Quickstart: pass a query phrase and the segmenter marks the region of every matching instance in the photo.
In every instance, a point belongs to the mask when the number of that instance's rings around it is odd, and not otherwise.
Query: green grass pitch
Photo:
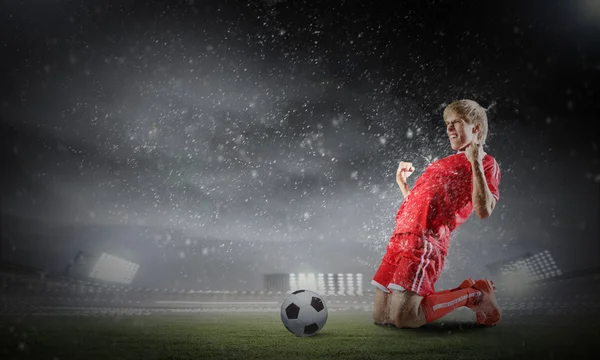
[[[467,322],[446,318],[416,330],[405,330],[373,325],[369,312],[330,312],[328,322],[320,333],[313,337],[297,338],[284,328],[277,313],[195,313],[171,315],[86,317],[80,316],[38,315],[0,317],[0,359],[100,359],[104,360],[135,359],[320,359],[506,359],[512,358],[539,359],[587,358],[597,350],[600,325],[585,318],[534,317],[509,319],[492,328],[476,327]]]

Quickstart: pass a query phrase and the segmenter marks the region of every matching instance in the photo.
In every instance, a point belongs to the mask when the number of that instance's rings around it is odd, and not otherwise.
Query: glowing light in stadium
[[[124,284],[130,284],[132,281],[139,268],[139,265],[125,260],[109,254],[103,253],[97,261],[89,275],[92,278],[104,281],[121,283]]]
[[[363,274],[357,273],[337,273],[339,274],[331,273],[326,274],[322,273],[297,273],[299,274],[290,273],[288,278],[289,280],[289,290],[292,291],[303,289],[312,290],[324,295],[352,295],[356,294],[361,295],[363,294]]]
[[[546,251],[527,257],[505,265],[500,269],[502,276],[518,277],[526,281],[532,281],[548,279],[563,274],[557,266],[549,251]]]

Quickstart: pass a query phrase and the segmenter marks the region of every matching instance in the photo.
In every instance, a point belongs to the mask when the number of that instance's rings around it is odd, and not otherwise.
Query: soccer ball
[[[302,337],[315,335],[322,329],[326,322],[328,317],[327,306],[321,297],[315,292],[308,290],[297,290],[287,296],[283,302],[281,309],[281,318],[284,325],[290,332],[297,336]]]

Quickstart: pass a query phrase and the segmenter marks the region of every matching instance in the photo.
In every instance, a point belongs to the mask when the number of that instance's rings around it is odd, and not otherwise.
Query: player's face
[[[454,151],[463,150],[473,141],[477,133],[476,125],[467,123],[461,116],[455,113],[449,113],[445,120],[447,134],[449,138],[451,147]]]

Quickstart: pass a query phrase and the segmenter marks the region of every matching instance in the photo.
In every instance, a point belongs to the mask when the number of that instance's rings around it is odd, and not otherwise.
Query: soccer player
[[[467,306],[475,312],[477,324],[494,325],[500,321],[501,311],[496,300],[493,283],[486,279],[475,281],[467,279],[456,288],[439,292],[435,292],[434,285],[442,271],[452,232],[474,212],[480,220],[491,216],[499,197],[500,170],[497,161],[483,150],[488,130],[488,121],[485,109],[473,100],[459,100],[451,103],[445,108],[443,116],[451,147],[456,153],[436,161],[429,165],[410,190],[406,180],[415,170],[411,162],[400,162],[396,179],[404,198],[396,216],[396,226],[380,266],[371,282],[376,288],[373,317],[376,324],[391,324],[400,328],[416,328],[440,318],[460,307]]]

